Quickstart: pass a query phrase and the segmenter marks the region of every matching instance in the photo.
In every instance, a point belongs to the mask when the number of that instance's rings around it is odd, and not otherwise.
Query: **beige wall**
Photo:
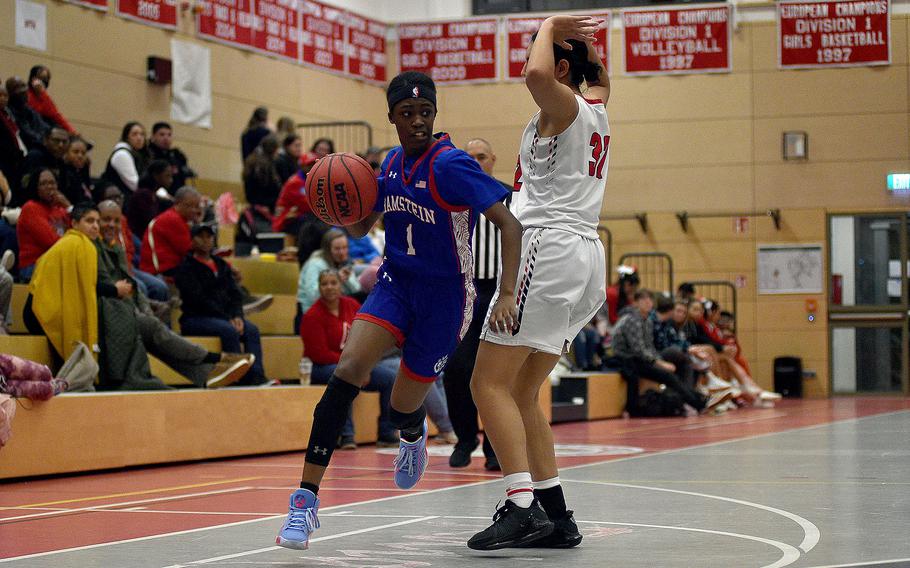
[[[803,356],[805,367],[818,371],[819,378],[806,384],[809,394],[828,393],[828,345],[824,296],[757,296],[755,289],[755,248],[760,242],[824,243],[827,211],[908,208],[909,200],[888,195],[883,186],[888,171],[910,171],[910,74],[908,70],[908,15],[897,15],[892,20],[893,65],[875,68],[781,71],[776,68],[774,22],[741,23],[733,38],[734,70],[729,74],[634,78],[621,76],[620,31],[612,32],[613,93],[609,107],[613,132],[611,159],[604,213],[617,214],[648,211],[651,223],[646,235],[631,221],[608,222],[614,236],[614,260],[627,251],[662,250],[674,255],[678,280],[745,277],[746,287],[740,290],[740,337],[760,383],[770,387],[772,357],[784,354]],[[99,171],[124,122],[135,118],[147,124],[168,117],[168,89],[147,84],[143,76],[146,55],[168,56],[171,33],[69,5],[48,0],[49,52],[38,53],[13,46],[13,2],[0,2],[2,75],[25,74],[33,63],[47,63],[55,73],[51,93],[77,128],[96,141],[95,170]],[[238,137],[252,109],[262,103],[271,109],[273,120],[285,113],[300,121],[365,120],[372,123],[378,145],[394,143],[394,133],[386,122],[383,91],[376,87],[205,41],[212,51],[213,127],[210,131],[176,124],[178,140],[209,187],[236,187],[240,171]],[[495,174],[502,180],[511,180],[520,133],[535,108],[522,83],[441,87],[437,130],[449,131],[457,145],[476,135],[490,140],[499,159]],[[672,213],[763,210],[781,207],[784,223],[778,232],[768,218],[753,219],[748,234],[734,235],[731,218],[693,219],[688,233],[682,232]],[[785,129],[809,132],[809,162],[785,163],[781,157],[781,134]],[[820,312],[816,323],[806,322],[804,303],[806,298],[819,300]],[[185,17],[178,38],[192,38],[192,23]]]

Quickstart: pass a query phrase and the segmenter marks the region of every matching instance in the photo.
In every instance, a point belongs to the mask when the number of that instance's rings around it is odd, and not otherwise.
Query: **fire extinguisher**
[[[831,291],[831,301],[833,305],[842,305],[843,289],[843,276],[840,274],[832,274]]]

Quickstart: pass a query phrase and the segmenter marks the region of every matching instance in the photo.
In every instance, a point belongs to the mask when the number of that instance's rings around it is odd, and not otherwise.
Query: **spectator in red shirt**
[[[183,187],[177,191],[174,197],[174,206],[152,220],[144,234],[141,249],[140,270],[155,275],[162,274],[173,277],[173,271],[184,259],[191,249],[192,241],[190,234],[190,225],[201,218],[201,195],[192,187]]]
[[[626,306],[634,303],[634,296],[640,285],[640,278],[634,267],[624,265],[616,268],[620,275],[618,281],[607,289],[606,296],[607,319],[610,327],[616,324],[619,318],[619,312]]]
[[[55,176],[50,169],[45,168],[34,171],[25,192],[28,200],[22,208],[16,228],[20,254],[20,281],[25,282],[30,281],[38,258],[59,240],[70,226],[67,210],[71,205],[59,190]]]
[[[30,71],[28,83],[29,88],[28,95],[28,105],[49,123],[61,127],[71,134],[78,134],[75,129],[59,111],[47,91],[51,77],[50,70],[44,65],[35,65]]]
[[[296,236],[298,234],[303,215],[311,214],[311,209],[305,191],[306,177],[318,158],[313,152],[307,152],[300,156],[299,164],[300,168],[296,173],[286,180],[281,190],[275,209],[275,214],[273,220],[273,230]]]
[[[338,272],[328,268],[319,274],[319,298],[303,316],[300,327],[300,333],[304,346],[304,355],[313,361],[311,380],[313,384],[327,384],[338,363],[354,318],[361,305],[356,300],[342,295],[342,286]],[[379,439],[377,445],[389,447],[399,445],[399,438],[389,417],[391,392],[400,363],[400,357],[391,356],[384,359],[372,370],[369,383],[363,389],[367,391],[380,391]],[[341,447],[346,450],[355,448],[353,422],[349,416],[341,435]]]

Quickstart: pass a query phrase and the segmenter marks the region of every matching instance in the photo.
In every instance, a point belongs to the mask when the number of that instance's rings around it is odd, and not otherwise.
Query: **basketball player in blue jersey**
[[[467,541],[470,548],[483,550],[527,546],[570,548],[582,541],[572,514],[567,508],[559,480],[551,429],[537,402],[537,394],[567,346],[605,301],[605,254],[597,230],[605,189],[610,136],[606,105],[610,92],[609,78],[591,43],[599,22],[587,16],[553,16],[544,21],[532,40],[524,72],[526,86],[540,110],[528,123],[521,140],[512,210],[523,226],[522,267],[517,289],[519,314],[516,326],[506,332],[489,325],[483,329],[472,381],[472,392],[487,434],[501,463],[505,484],[505,502],[496,513],[493,524]]]
[[[391,396],[390,417],[401,433],[400,452],[394,462],[396,486],[406,490],[416,485],[427,466],[425,396],[468,328],[474,309],[473,263],[470,237],[479,212],[501,229],[503,274],[498,301],[490,308],[490,326],[495,329],[510,329],[517,317],[515,294],[522,226],[501,202],[509,191],[485,173],[470,155],[455,148],[446,134],[432,134],[437,111],[435,85],[426,74],[406,71],[393,79],[386,90],[390,121],[396,128],[401,145],[390,151],[381,167],[376,212],[347,229],[355,238],[364,235],[383,214],[386,237],[384,261],[377,275],[377,284],[354,320],[337,368],[315,410],[300,488],[291,495],[289,514],[275,542],[285,547],[306,550],[311,533],[318,527],[319,486],[355,397],[369,379],[370,371],[387,351],[397,345],[402,349],[402,362]]]

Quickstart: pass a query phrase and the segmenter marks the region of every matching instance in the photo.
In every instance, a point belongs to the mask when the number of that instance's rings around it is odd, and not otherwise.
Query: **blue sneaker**
[[[309,490],[297,489],[290,497],[290,503],[288,516],[276,539],[276,544],[283,547],[303,550],[307,550],[310,534],[319,527],[319,523],[317,514],[320,501],[316,495]]]
[[[396,486],[402,489],[409,489],[414,487],[422,477],[425,471],[428,460],[427,443],[428,425],[424,419],[422,436],[414,442],[408,442],[402,437],[399,446],[399,454],[393,463],[395,467],[394,479]]]

